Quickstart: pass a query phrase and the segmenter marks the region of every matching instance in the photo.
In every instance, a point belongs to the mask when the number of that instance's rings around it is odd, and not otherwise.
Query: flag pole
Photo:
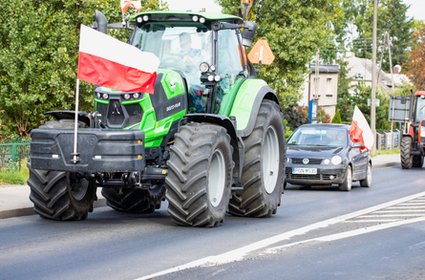
[[[73,149],[72,158],[71,162],[75,164],[79,162],[80,161],[79,154],[77,151],[77,145],[78,125],[78,120],[79,100],[79,91],[80,81],[77,77],[76,86],[76,95],[75,114],[74,122]]]

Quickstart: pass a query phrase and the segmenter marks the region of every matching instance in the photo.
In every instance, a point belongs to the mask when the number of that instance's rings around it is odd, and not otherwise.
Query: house
[[[304,85],[303,94],[301,99],[299,103],[300,106],[308,106],[310,100],[317,99],[318,103],[318,106],[322,108],[332,119],[336,111],[338,82],[339,65],[331,64],[322,64],[317,66],[315,65],[310,65],[310,72],[307,76]]]
[[[366,86],[372,86],[372,62],[370,59],[357,57],[351,52],[347,52],[345,58],[348,63],[348,72],[347,76],[352,79],[350,87],[353,92],[357,85],[360,81],[364,82]],[[409,79],[405,75],[400,73],[401,68],[398,64],[397,66],[393,67],[393,75],[387,73],[381,70],[378,70],[377,83],[378,88],[384,93],[388,93],[392,91],[393,83],[395,88],[399,87],[406,83],[410,83]]]

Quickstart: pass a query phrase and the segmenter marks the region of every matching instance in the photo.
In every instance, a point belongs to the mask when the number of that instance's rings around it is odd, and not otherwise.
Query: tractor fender
[[[231,139],[231,145],[233,149],[233,153],[232,158],[235,164],[233,175],[234,178],[240,178],[241,173],[242,175],[243,158],[245,151],[243,142],[240,136],[237,135],[235,127],[235,123],[234,118],[215,114],[199,114],[195,113],[185,115],[185,117],[180,120],[179,125],[180,126],[190,122],[205,123],[209,123],[218,125],[224,127]]]
[[[50,115],[54,117],[56,119],[54,120],[69,119],[74,120],[75,116],[75,111],[71,110],[56,110],[54,111],[50,111],[45,113],[45,115]],[[78,120],[85,123],[88,127],[91,127],[91,118],[89,114],[90,113],[83,112],[79,112],[78,115]]]
[[[251,134],[254,128],[255,123],[261,104],[264,99],[272,100],[279,104],[277,95],[275,91],[268,86],[266,82],[260,79],[247,79],[241,86],[236,97],[231,110],[230,116],[235,117],[237,126],[237,132],[238,136],[242,137],[246,137]]]

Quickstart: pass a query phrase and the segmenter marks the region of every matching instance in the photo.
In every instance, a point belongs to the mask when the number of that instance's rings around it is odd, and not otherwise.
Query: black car
[[[371,171],[372,163],[367,149],[362,149],[362,143],[358,142],[352,142],[349,136],[349,126],[340,124],[307,124],[297,128],[288,140],[287,153],[286,178],[285,185],[288,183],[299,185],[328,185],[337,184],[340,190],[346,191],[350,191],[352,186],[352,181],[360,181],[361,187],[370,187],[372,180],[372,173]]]

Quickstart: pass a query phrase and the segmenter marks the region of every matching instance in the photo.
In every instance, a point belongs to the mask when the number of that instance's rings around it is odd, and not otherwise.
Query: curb
[[[35,211],[34,211],[33,207],[24,207],[22,208],[21,208],[5,210],[0,211],[0,219],[4,219],[16,217],[27,216],[32,215],[36,215]],[[98,200],[94,202],[93,207],[95,208],[102,207],[106,206],[106,200],[103,198],[99,198]]]

